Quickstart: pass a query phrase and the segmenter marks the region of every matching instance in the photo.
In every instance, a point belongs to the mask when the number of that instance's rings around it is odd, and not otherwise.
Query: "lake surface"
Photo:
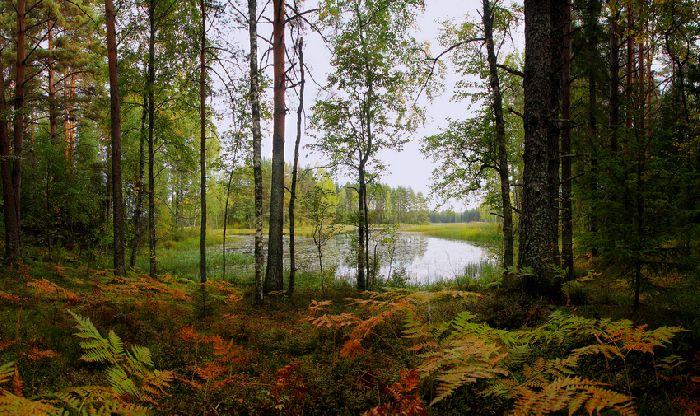
[[[413,284],[429,284],[441,280],[449,280],[459,276],[477,277],[484,263],[495,264],[496,260],[488,250],[463,241],[432,237],[420,233],[398,232],[392,241],[378,241],[370,239],[370,263],[374,255],[376,246],[378,278],[382,280],[394,279]],[[335,278],[353,280],[356,276],[356,255],[354,251],[353,234],[339,234],[325,246],[323,252],[323,266],[325,271],[335,268]],[[295,236],[298,269],[302,271],[316,271],[320,269],[316,248],[311,237]],[[231,241],[227,246],[227,250],[253,255],[253,236],[231,236]],[[288,237],[285,236],[285,256],[288,256]],[[288,267],[288,257],[285,257],[285,267]]]

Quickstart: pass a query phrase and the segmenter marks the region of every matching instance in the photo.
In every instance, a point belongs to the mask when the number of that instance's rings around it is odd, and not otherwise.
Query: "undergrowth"
[[[650,327],[624,319],[613,320],[579,316],[574,308],[552,309],[547,305],[475,286],[473,291],[434,287],[429,291],[406,289],[361,294],[346,285],[328,286],[325,296],[312,284],[300,286],[292,299],[280,294],[268,297],[262,306],[253,306],[249,287],[218,280],[208,281],[203,298],[198,284],[189,279],[164,275],[156,279],[134,274],[122,277],[80,265],[37,262],[4,270],[0,290],[0,414],[369,414],[373,415],[476,414],[691,414],[699,408],[695,396],[700,357],[694,355],[693,335],[676,327]]]

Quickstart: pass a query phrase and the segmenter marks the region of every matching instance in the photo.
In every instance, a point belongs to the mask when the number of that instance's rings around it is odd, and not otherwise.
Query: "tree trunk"
[[[549,199],[548,207],[550,218],[550,228],[549,235],[554,255],[554,264],[560,267],[559,234],[559,220],[560,184],[561,180],[560,171],[561,164],[559,155],[560,147],[560,138],[561,132],[559,119],[561,114],[562,82],[563,67],[562,63],[564,36],[566,2],[562,0],[550,0],[550,71],[549,80],[550,84],[549,99],[549,127],[547,137],[549,187],[548,185]]]
[[[121,123],[117,63],[116,29],[114,6],[112,0],[105,0],[106,21],[107,29],[108,66],[109,70],[111,127],[112,183],[113,215],[113,227],[114,239],[113,250],[115,275],[125,275],[124,230],[124,208],[122,196],[121,169]]]
[[[299,99],[299,103],[297,111],[297,133],[294,150],[294,156],[291,185],[290,190],[289,215],[289,244],[290,266],[288,290],[288,295],[292,296],[294,291],[296,266],[295,255],[295,210],[296,190],[298,170],[299,149],[302,133],[302,128],[304,104],[304,89],[305,81],[303,49],[303,37],[298,39],[298,42],[296,46],[300,70]]]
[[[227,183],[225,204],[223,226],[222,253],[222,279],[226,280],[226,241],[227,229],[229,206],[230,194],[231,186],[233,178],[235,171],[234,166],[232,166]]]
[[[142,237],[143,198],[144,179],[145,169],[145,159],[146,121],[148,113],[148,94],[144,94],[141,121],[141,125],[139,139],[139,170],[136,188],[137,197],[133,220],[134,224],[134,235],[132,240],[129,266],[132,270],[135,266],[137,257]]]
[[[26,0],[18,0],[16,5],[17,19],[17,45],[15,71],[16,69],[14,105],[13,148],[12,178],[17,226],[18,240],[21,246],[21,198],[22,176],[23,141],[25,118],[24,114],[25,110],[24,106],[25,102],[26,40]]]
[[[149,244],[149,276],[156,279],[157,273],[156,230],[155,207],[155,151],[154,142],[155,96],[154,92],[155,76],[155,0],[149,0],[148,10],[149,16],[149,47],[148,70],[147,83],[146,87],[148,94],[148,154],[149,182],[148,203],[149,207],[148,218]],[[175,222],[177,223],[177,214]]]
[[[626,81],[626,98],[627,104],[626,119],[626,123],[625,125],[628,130],[632,128],[632,112],[631,108],[632,104],[632,90],[634,74],[634,38],[632,32],[634,25],[634,20],[631,0],[627,0],[627,30],[630,32],[627,36],[627,61],[625,83]]]
[[[541,0],[525,0],[525,46],[526,54],[524,70],[524,137],[522,210],[519,223],[519,250],[518,263],[520,269],[531,268],[534,275],[524,278],[525,290],[536,295],[552,295],[555,289],[553,267],[556,263],[556,254],[554,246],[556,235],[552,235],[551,218],[549,214],[551,205],[550,192],[548,133],[551,124],[550,107],[550,38],[551,34],[550,15],[550,2]]]
[[[55,84],[54,78],[53,59],[52,53],[53,47],[53,29],[55,25],[51,19],[48,23],[48,50],[49,54],[48,61],[48,77],[49,103],[49,114],[50,140],[51,144],[56,145],[57,141],[57,124]]]
[[[283,238],[284,204],[284,146],[285,124],[285,75],[284,70],[285,64],[284,59],[285,49],[284,38],[285,16],[285,0],[273,0],[274,17],[273,26],[273,53],[274,97],[272,167],[270,194],[270,210],[268,248],[268,254],[265,281],[265,288],[266,292],[283,290]]]
[[[365,242],[366,234],[365,212],[364,195],[366,191],[364,163],[365,162],[361,161],[358,172],[358,235],[359,239],[358,242],[357,289],[360,290],[367,290],[367,284],[365,276],[365,254],[366,246]]]
[[[200,216],[200,283],[203,284],[207,282],[206,267],[206,228],[207,224],[206,207],[206,17],[205,0],[200,0],[201,18],[200,73],[199,82],[200,104],[199,113],[200,111]]]
[[[634,259],[635,264],[634,287],[634,310],[638,309],[640,305],[640,299],[642,275],[642,259],[644,220],[644,207],[645,203],[644,192],[645,191],[644,182],[646,151],[646,112],[647,110],[645,68],[645,42],[642,40],[638,46],[638,58],[637,97],[638,101],[636,106],[638,110],[634,125],[635,136],[637,141],[636,146],[637,159],[636,168],[636,187],[635,191],[636,195],[636,210],[633,223],[636,235]],[[646,36],[646,33],[642,33],[642,39]]]
[[[489,82],[492,99],[492,109],[494,116],[496,131],[496,143],[498,150],[498,170],[501,188],[501,199],[503,207],[503,234],[504,238],[503,253],[503,266],[507,274],[509,268],[513,266],[513,221],[510,194],[509,169],[507,154],[505,132],[505,124],[503,114],[502,99],[493,36],[493,14],[490,0],[483,0],[483,20],[489,70]]]
[[[562,115],[563,123],[561,133],[561,175],[563,179],[561,193],[561,228],[562,250],[561,266],[565,271],[567,280],[573,280],[575,275],[574,270],[573,239],[572,206],[571,194],[572,190],[571,123],[571,90],[570,86],[571,70],[571,9],[570,0],[566,0],[564,8],[564,30],[562,54],[562,82],[561,86],[562,92]]]
[[[19,224],[16,209],[14,186],[12,179],[12,165],[11,161],[12,155],[10,148],[10,141],[8,127],[8,122],[6,117],[7,111],[5,92],[4,66],[2,60],[0,60],[0,154],[1,158],[0,162],[0,166],[2,178],[4,209],[3,208],[5,235],[5,258],[6,262],[11,263],[20,258]]]
[[[620,96],[619,92],[620,82],[620,55],[619,32],[618,21],[619,13],[617,7],[620,6],[614,5],[615,9],[611,11],[611,15],[609,18],[609,73],[610,77],[609,94],[609,105],[608,109],[609,117],[608,124],[610,137],[609,142],[610,150],[617,153],[618,145],[618,131],[620,115]]]
[[[255,294],[254,298],[256,303],[262,302],[264,292],[262,274],[262,269],[264,260],[263,253],[263,193],[261,151],[261,129],[260,122],[261,116],[259,84],[259,71],[257,59],[257,0],[248,0],[248,11],[250,54],[250,87],[252,122],[253,152],[253,165],[255,189],[255,241],[254,245],[255,261]]]

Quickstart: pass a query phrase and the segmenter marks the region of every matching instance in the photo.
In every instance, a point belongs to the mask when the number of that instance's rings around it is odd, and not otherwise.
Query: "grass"
[[[402,231],[419,232],[430,236],[456,240],[466,241],[481,245],[492,247],[496,247],[500,246],[502,239],[501,228],[500,224],[484,222],[470,222],[472,223],[450,224],[432,224],[404,225],[400,228]]]
[[[158,246],[157,252],[158,274],[166,274],[175,275],[193,280],[199,280],[199,238],[198,231],[194,229],[186,229],[177,234],[174,240],[167,240]],[[220,278],[223,274],[223,257],[221,251],[221,246],[223,235],[223,230],[208,230],[206,242],[207,248],[207,269],[209,277]],[[227,276],[234,275],[237,282],[245,283],[252,279],[252,273],[254,260],[253,256],[243,253],[228,251],[226,255]],[[149,268],[149,262],[147,254],[147,248],[144,248],[136,263],[136,273],[147,273]],[[236,234],[245,234],[245,232],[229,234],[227,229],[227,242],[232,242],[237,238]]]

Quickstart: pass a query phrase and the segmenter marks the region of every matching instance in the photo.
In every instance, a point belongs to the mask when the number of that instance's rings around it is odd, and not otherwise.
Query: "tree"
[[[261,118],[260,93],[259,89],[260,81],[260,73],[257,60],[257,0],[248,0],[248,18],[250,53],[249,57],[250,75],[250,97],[252,121],[252,130],[253,164],[255,188],[254,192],[255,208],[255,241],[254,245],[255,265],[255,302],[262,302],[264,290],[262,275],[263,254],[262,250],[263,204],[263,191],[261,151],[261,129],[260,122]]]
[[[335,217],[335,208],[337,204],[335,190],[332,182],[327,176],[322,175],[312,189],[304,193],[301,200],[301,204],[304,209],[306,221],[307,219],[313,228],[312,236],[316,250],[321,276],[322,291],[325,296],[325,276],[323,258],[324,260],[323,250],[327,244],[337,233],[337,229],[333,221]]]
[[[503,222],[503,266],[506,270],[513,265],[513,222],[510,198],[509,166],[506,146],[505,127],[501,90],[494,44],[493,25],[495,19],[490,0],[483,0],[483,14],[484,34],[486,45],[489,68],[489,85],[491,97],[491,105],[495,124],[497,152],[497,170],[500,178]]]
[[[525,287],[530,293],[556,296],[558,292],[555,282],[556,248],[558,244],[557,234],[551,224],[550,173],[549,130],[551,126],[551,87],[550,83],[551,65],[550,47],[552,31],[550,1],[534,0],[525,0],[525,61],[523,86],[524,90],[524,125],[525,135],[523,160],[524,164],[523,179],[523,197],[519,225],[519,246],[518,265],[520,269],[530,268],[533,274],[525,278]]]
[[[298,170],[299,148],[302,135],[302,127],[304,104],[304,96],[305,74],[304,72],[303,37],[299,37],[295,49],[298,60],[300,78],[299,83],[299,102],[297,112],[297,133],[294,150],[294,157],[290,190],[289,213],[289,246],[290,266],[288,290],[289,297],[293,295],[294,290],[296,266],[295,255],[295,206]]]
[[[148,73],[146,81],[146,89],[148,97],[148,173],[149,190],[148,195],[148,203],[149,261],[149,276],[154,279],[157,274],[157,247],[155,207],[156,190],[155,189],[155,146],[154,139],[155,117],[155,38],[156,34],[155,19],[155,0],[149,0],[148,7],[149,27],[148,58]]]
[[[206,255],[206,228],[207,224],[206,205],[206,104],[206,79],[207,73],[206,52],[207,48],[206,41],[206,22],[207,16],[205,4],[205,0],[200,0],[201,26],[200,40],[199,81],[199,88],[200,98],[199,102],[200,120],[200,197],[200,239],[199,244],[200,254],[199,258],[200,266],[200,282],[202,285],[207,282]]]
[[[562,98],[561,107],[562,122],[561,137],[561,175],[562,179],[561,196],[561,237],[562,241],[561,262],[561,267],[566,270],[567,280],[573,280],[574,276],[573,233],[572,208],[571,194],[572,190],[571,145],[571,44],[571,11],[570,0],[566,0],[562,17],[564,29],[563,44],[561,51],[562,68],[561,83]]]
[[[517,62],[511,54],[500,60],[495,45],[502,45],[507,39],[515,18],[512,12],[492,1],[482,1],[483,12],[480,26],[468,20],[457,26],[447,27],[445,31],[446,49],[443,53],[452,52],[454,62],[461,71],[479,76],[481,83],[465,82],[454,93],[455,98],[469,98],[479,106],[474,117],[465,121],[450,121],[447,130],[440,134],[425,138],[422,150],[441,164],[434,171],[434,192],[444,197],[463,198],[466,193],[481,191],[485,189],[498,189],[496,206],[503,221],[503,251],[502,264],[505,271],[513,265],[514,242],[513,233],[513,213],[511,199],[511,164],[509,159],[519,148],[520,120],[514,120],[513,115],[504,115],[504,100],[513,107],[512,103],[520,92],[516,79],[520,72],[514,68]]]
[[[267,262],[265,280],[265,292],[283,290],[283,237],[284,215],[284,144],[286,108],[285,99],[286,82],[284,57],[285,53],[285,0],[273,0],[273,49],[274,87],[272,170],[270,193],[270,213]]]
[[[416,56],[415,52],[419,47],[408,31],[415,20],[415,14],[422,6],[422,1],[416,0],[397,2],[386,0],[367,2],[356,0],[324,0],[320,14],[322,23],[331,30],[333,72],[328,79],[329,96],[315,103],[312,123],[322,137],[313,147],[330,158],[332,166],[348,168],[357,174],[358,212],[357,288],[361,290],[366,289],[367,238],[369,234],[367,220],[367,184],[372,176],[368,174],[370,169],[381,171],[377,153],[383,149],[400,149],[407,139],[405,134],[413,131],[420,118],[420,112],[409,97],[418,92],[426,74],[423,67],[424,61]]]
[[[5,71],[2,59],[0,59],[0,154],[2,157],[0,163],[2,178],[4,207],[3,208],[3,213],[5,233],[5,261],[12,262],[20,257],[20,237],[19,220],[16,209],[14,186],[11,174],[12,170],[10,142],[8,129],[6,96],[5,93]]]
[[[107,32],[108,66],[109,70],[111,127],[112,185],[113,219],[113,231],[114,235],[113,252],[115,274],[120,275],[125,274],[124,242],[124,208],[122,196],[121,161],[121,122],[119,88],[117,66],[117,54],[115,14],[112,0],[105,0],[105,5]]]

